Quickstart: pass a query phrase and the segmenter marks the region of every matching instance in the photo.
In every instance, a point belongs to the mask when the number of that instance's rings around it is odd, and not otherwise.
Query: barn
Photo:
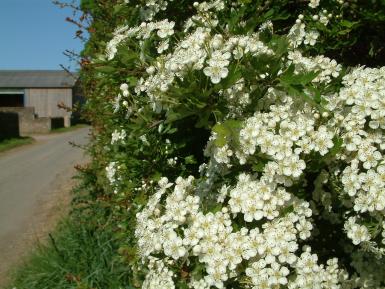
[[[0,70],[0,112],[14,113],[18,115],[19,121],[19,130],[21,130],[21,134],[25,134],[48,131],[51,129],[53,123],[61,120],[66,128],[71,125],[71,111],[62,107],[72,108],[76,92],[77,79],[77,75],[61,70]],[[3,126],[7,125],[4,120]]]

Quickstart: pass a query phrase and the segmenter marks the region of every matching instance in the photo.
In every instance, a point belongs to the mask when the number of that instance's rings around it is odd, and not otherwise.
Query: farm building
[[[77,92],[76,86],[77,82],[77,76],[64,71],[34,70],[0,70],[0,111],[2,118],[0,114],[0,129],[8,126],[16,126],[7,121],[12,113],[18,118],[18,129],[21,135],[25,135],[50,131],[53,126],[57,126],[58,123],[66,127],[70,126],[71,120],[71,112],[62,107],[72,108],[73,103]]]

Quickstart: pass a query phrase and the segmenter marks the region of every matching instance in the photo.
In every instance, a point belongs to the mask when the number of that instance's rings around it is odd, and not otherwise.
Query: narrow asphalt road
[[[87,144],[89,128],[82,128],[70,132],[55,134],[36,136],[36,143],[0,154],[0,283],[6,273],[13,265],[21,255],[25,255],[26,246],[22,244],[26,238],[30,238],[33,234],[39,235],[43,229],[51,224],[55,214],[52,210],[58,209],[59,201],[63,199],[63,194],[68,194],[73,183],[71,179],[75,172],[74,165],[86,163],[86,158],[82,150],[69,144],[71,142],[81,145]]]

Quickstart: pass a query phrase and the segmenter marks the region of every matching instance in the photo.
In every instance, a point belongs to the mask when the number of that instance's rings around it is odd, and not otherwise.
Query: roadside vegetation
[[[0,153],[24,145],[33,143],[33,138],[27,137],[20,137],[18,138],[12,138],[4,139],[0,140]]]
[[[128,278],[125,273],[128,266],[119,261],[117,253],[119,246],[114,235],[114,222],[110,215],[110,209],[108,201],[86,192],[84,187],[92,177],[89,176],[89,168],[83,168],[78,172],[84,183],[83,187],[79,185],[73,193],[72,212],[58,224],[55,230],[48,235],[42,243],[38,244],[22,264],[10,272],[12,281],[6,288],[50,289],[55,288],[65,289],[70,288],[84,289],[95,288],[131,288],[119,286],[128,282]]]
[[[16,275],[14,285],[17,289],[46,288],[154,289],[179,288],[209,289],[216,288],[321,288],[385,288],[385,191],[384,132],[385,50],[383,39],[385,32],[385,9],[383,1],[304,0],[248,1],[163,1],[83,0],[80,7],[73,7],[81,15],[72,21],[90,33],[81,58],[81,78],[87,99],[84,117],[91,122],[93,139],[88,148],[92,163],[78,171],[82,183],[75,194],[72,214],[51,238]]]
[[[82,128],[90,126],[86,124],[77,124],[69,127],[65,127],[52,129],[50,133],[63,133],[68,132]]]

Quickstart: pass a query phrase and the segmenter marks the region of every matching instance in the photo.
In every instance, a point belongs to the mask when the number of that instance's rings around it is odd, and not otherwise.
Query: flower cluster
[[[360,225],[355,222],[355,217],[350,217],[346,222],[344,227],[347,232],[347,236],[351,239],[354,245],[357,245],[363,242],[371,240],[370,239],[370,235],[367,228],[364,226]]]
[[[120,132],[117,130],[114,131],[111,135],[111,145],[115,144],[116,143],[120,142],[124,143],[124,139],[126,138],[126,132],[123,128]]]
[[[225,99],[227,104],[228,110],[229,110],[228,115],[229,118],[234,118],[238,116],[241,116],[245,108],[249,105],[251,101],[250,96],[250,90],[245,84],[245,80],[242,78],[229,88],[219,91],[219,95]]]
[[[246,222],[251,222],[254,220],[259,220],[266,218],[271,220],[279,216],[279,209],[287,203],[290,199],[290,194],[287,193],[284,188],[278,187],[276,183],[272,182],[265,178],[262,178],[256,182],[250,175],[244,174],[240,174],[236,187],[229,192],[230,199],[229,200],[229,205],[230,209],[233,214],[242,213]]]
[[[146,278],[143,283],[142,288],[145,289],[159,288],[170,289],[174,289],[175,285],[172,278],[175,274],[167,268],[167,260],[161,260],[154,258],[150,258],[149,265],[148,263],[149,272],[146,276]]]
[[[159,182],[157,191],[151,198],[145,208],[137,216],[136,235],[142,259],[151,263],[155,255],[161,254],[176,261],[197,256],[200,263],[204,264],[206,274],[200,279],[191,279],[190,288],[223,288],[224,282],[237,276],[237,271],[242,263],[246,266],[245,273],[255,288],[271,288],[275,286],[287,285],[291,288],[314,288],[317,284],[326,289],[331,284],[338,284],[341,278],[342,269],[338,269],[336,260],[329,260],[326,268],[318,263],[317,255],[309,253],[309,248],[298,258],[296,254],[299,247],[298,240],[305,240],[309,238],[312,226],[308,219],[313,215],[308,203],[296,200],[287,203],[286,207],[291,206],[294,210],[288,214],[257,217],[258,220],[264,219],[261,229],[243,227],[236,231],[233,226],[239,209],[234,209],[233,198],[228,202],[229,208],[223,204],[221,211],[204,213],[201,208],[200,198],[194,194],[194,179],[190,177],[186,179],[178,178],[172,193],[168,194],[167,190],[173,186],[166,178],[162,178]],[[248,182],[253,183],[245,176],[241,176],[234,190],[238,190]],[[145,280],[154,280],[154,274],[151,270]],[[260,195],[256,192],[246,197],[250,198]],[[164,278],[162,274],[156,278]],[[245,199],[241,201],[252,201]]]
[[[115,162],[110,162],[106,168],[106,175],[108,179],[111,184],[114,184],[116,181],[115,177],[117,169],[117,163]]]
[[[144,22],[139,26],[131,28],[127,26],[120,27],[113,32],[114,36],[108,43],[106,49],[106,54],[108,61],[114,58],[118,50],[118,46],[127,39],[135,37],[138,40],[142,41],[148,39],[153,31],[157,31],[157,34],[160,39],[164,39],[169,37],[174,34],[174,27],[175,23],[166,19],[161,21],[155,22]]]
[[[167,92],[170,86],[178,79],[182,80],[187,73],[192,70],[202,70],[205,75],[210,78],[211,82],[216,84],[228,76],[229,71],[228,67],[231,60],[241,60],[244,56],[249,55],[256,57],[260,55],[272,55],[273,51],[264,44],[259,38],[258,34],[254,34],[249,36],[232,36],[227,39],[221,34],[212,34],[211,28],[198,27],[190,34],[189,34],[177,44],[172,54],[165,55],[161,55],[157,61],[156,66],[152,66],[147,69],[149,75],[147,79],[143,78],[140,80],[135,90],[137,94],[146,93],[155,111],[160,111],[167,102]]]
[[[105,169],[106,175],[107,178],[110,184],[113,189],[114,194],[118,193],[118,181],[121,179],[119,175],[118,174],[119,168],[120,170],[120,166],[117,161],[113,161],[109,163]]]
[[[149,1],[142,1],[141,5],[138,5],[140,9],[141,18],[146,21],[150,21],[161,11],[165,10],[168,6],[168,2],[172,2],[172,0],[153,0]]]
[[[329,102],[327,107],[334,115],[333,119],[329,117],[330,113],[326,112],[320,114],[317,110],[306,103],[296,101],[291,97],[271,89],[267,96],[268,102],[275,101],[268,108],[267,112],[257,112],[251,117],[245,120],[243,128],[239,131],[239,146],[232,147],[228,144],[213,148],[213,155],[216,162],[226,164],[229,168],[236,160],[235,155],[241,165],[256,157],[265,163],[260,181],[268,187],[267,194],[273,190],[277,191],[277,183],[289,187],[298,180],[306,169],[305,157],[317,153],[321,156],[326,156],[335,145],[336,140],[340,140],[342,150],[336,157],[346,164],[341,172],[339,168],[329,168],[334,173],[341,178],[342,190],[353,202],[352,209],[358,213],[372,212],[380,224],[384,218],[382,213],[385,207],[384,181],[385,165],[383,161],[384,140],[383,131],[384,103],[379,99],[385,88],[384,83],[385,79],[384,70],[359,68],[344,77],[343,82],[345,86],[338,95],[325,96]],[[366,228],[354,226],[348,221],[345,228],[356,245],[370,238]],[[262,191],[252,187],[245,189],[246,194],[230,193],[231,197],[236,197],[235,202],[239,211],[247,212],[241,200],[248,200],[247,194],[253,195],[254,191]],[[254,219],[263,218],[262,209],[267,210],[271,207],[266,203],[259,201],[258,207],[253,209]],[[246,220],[250,222],[253,218],[249,214]],[[211,139],[215,141],[218,135],[214,134]],[[247,203],[248,207],[256,204]],[[365,236],[360,238],[357,234]]]
[[[313,80],[313,82],[323,82],[328,83],[334,78],[338,77],[340,73],[342,67],[336,61],[329,58],[321,55],[314,57],[304,57],[299,50],[289,52],[288,58],[290,59],[292,63],[296,65],[297,72],[308,71],[318,72],[318,74]]]
[[[385,207],[385,166],[383,155],[385,147],[384,142],[384,103],[383,99],[385,86],[385,70],[359,67],[342,78],[344,86],[337,95],[330,97],[328,108],[333,110],[334,118],[330,119],[329,123],[337,128],[340,136],[343,141],[342,145],[344,149],[338,157],[347,164],[340,174],[342,186],[342,194],[351,200],[353,210],[357,214],[370,213],[380,228],[384,218],[383,211]],[[358,244],[371,238],[364,227],[353,224],[354,216],[346,222],[345,227],[348,231],[348,236],[353,239],[353,243]]]
[[[319,6],[320,2],[320,0],[310,0],[309,7],[313,8],[317,8]]]

